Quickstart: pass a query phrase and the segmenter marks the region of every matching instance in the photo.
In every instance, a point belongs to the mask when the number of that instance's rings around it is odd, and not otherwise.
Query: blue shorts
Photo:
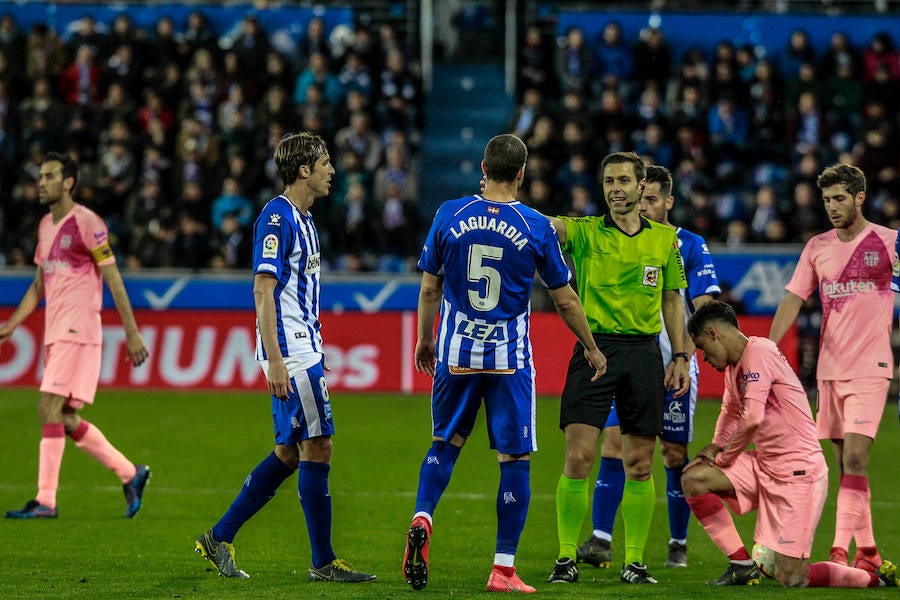
[[[697,392],[696,378],[692,378],[691,386],[688,393],[678,398],[674,398],[671,390],[666,392],[664,407],[662,432],[660,438],[665,441],[685,445],[692,441],[693,435],[693,418],[696,406]],[[620,426],[614,400],[604,428]]]
[[[436,366],[432,394],[433,435],[449,442],[455,433],[468,438],[472,430],[483,398],[490,446],[501,453],[519,455],[537,450],[535,427],[535,393],[533,368],[521,369],[505,374],[469,371],[465,374],[451,374],[446,363],[438,362]]]
[[[272,395],[272,412],[276,445],[293,445],[310,438],[334,435],[334,429],[330,401],[325,379],[323,361],[291,377],[290,380],[293,390],[285,401]]]

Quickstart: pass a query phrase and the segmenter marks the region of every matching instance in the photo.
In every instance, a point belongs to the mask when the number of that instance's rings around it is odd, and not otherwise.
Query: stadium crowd
[[[611,19],[594,40],[576,26],[560,35],[537,22],[526,29],[520,48],[517,105],[508,126],[526,141],[530,149],[527,199],[546,214],[592,214],[605,210],[596,174],[599,157],[612,152],[634,149],[649,163],[666,166],[674,174],[676,202],[671,221],[716,242],[738,247],[746,244],[800,242],[828,227],[815,184],[816,174],[831,163],[844,162],[860,166],[869,181],[866,205],[870,220],[895,228],[900,227],[900,160],[897,153],[900,95],[900,57],[889,32],[877,33],[865,48],[855,47],[843,32],[832,35],[829,48],[817,52],[805,30],[795,30],[780,48],[736,45],[727,39],[719,42],[709,57],[700,49],[670,48],[663,28],[645,28],[636,39],[625,39],[621,25]]]
[[[412,271],[424,226],[420,209],[418,144],[424,125],[424,100],[416,61],[390,25],[357,24],[327,29],[324,20],[312,17],[301,37],[287,46],[272,37],[252,14],[245,17],[230,31],[218,36],[198,9],[181,24],[163,16],[150,31],[137,28],[125,12],[106,24],[87,16],[61,32],[41,23],[24,32],[10,13],[0,17],[0,265],[30,264],[37,222],[44,211],[37,203],[36,174],[46,151],[69,151],[82,166],[77,197],[107,219],[116,253],[127,268],[247,268],[251,220],[263,203],[280,191],[271,151],[283,132],[303,129],[322,134],[332,151],[337,173],[328,209],[316,214],[328,253],[326,268],[347,271]],[[858,164],[869,180],[867,211],[871,221],[900,227],[900,160],[897,155],[900,96],[900,55],[889,32],[876,34],[866,47],[855,47],[844,34],[835,33],[828,48],[816,52],[804,30],[796,30],[781,48],[738,46],[724,39],[709,56],[699,49],[671,48],[662,28],[645,28],[637,39],[627,39],[613,19],[594,40],[577,27],[558,35],[553,23],[526,26],[519,48],[517,102],[508,128],[529,144],[529,167],[522,198],[546,214],[592,214],[605,210],[596,175],[600,156],[631,149],[674,172],[676,200],[671,219],[714,242],[736,247],[756,243],[800,242],[827,227],[815,185],[815,174],[836,161]]]
[[[423,97],[415,64],[391,25],[362,23],[327,30],[323,18],[310,18],[300,39],[278,44],[251,13],[231,30],[218,36],[199,9],[182,24],[162,15],[151,31],[138,28],[126,12],[105,24],[87,15],[60,32],[43,23],[24,31],[11,13],[0,16],[0,265],[30,265],[38,222],[46,211],[37,200],[37,174],[46,152],[65,151],[80,163],[77,198],[107,219],[114,249],[126,268],[249,268],[252,221],[262,205],[282,190],[271,152],[283,133],[304,129],[324,136],[337,169],[329,210],[317,214],[321,235],[328,249],[332,268],[346,270],[403,269],[418,249],[412,232],[420,229],[417,204],[417,144],[422,128]]]

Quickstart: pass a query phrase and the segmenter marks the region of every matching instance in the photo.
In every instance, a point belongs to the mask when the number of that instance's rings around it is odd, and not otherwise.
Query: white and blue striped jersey
[[[303,214],[282,194],[268,201],[256,220],[253,231],[253,262],[254,274],[269,273],[278,279],[274,292],[278,343],[283,358],[307,359],[314,364],[323,351],[319,317],[320,295],[320,246],[318,234],[310,214]],[[257,320],[257,335],[256,360],[268,360],[261,338]]]
[[[697,297],[706,294],[717,297],[721,292],[714,264],[705,241],[701,236],[677,226],[676,232],[688,287],[680,290],[684,307],[685,325],[695,311],[692,300]],[[671,362],[671,345],[665,326],[659,337],[659,342],[664,366]],[[691,360],[690,371],[693,377],[697,371],[696,356],[692,356]]]
[[[519,202],[495,202],[476,195],[448,201],[442,204],[435,216],[418,264],[420,269],[444,279],[440,323],[436,351],[438,360],[450,366],[480,370],[503,370],[531,368],[531,347],[529,337],[530,292],[536,271],[547,288],[556,289],[568,284],[571,274],[564,261],[556,233],[547,217]]]

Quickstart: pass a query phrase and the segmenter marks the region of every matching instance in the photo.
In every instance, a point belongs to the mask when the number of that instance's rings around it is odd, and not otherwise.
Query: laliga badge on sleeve
[[[262,258],[277,258],[278,242],[279,244],[278,237],[274,234],[268,234],[263,241]]]

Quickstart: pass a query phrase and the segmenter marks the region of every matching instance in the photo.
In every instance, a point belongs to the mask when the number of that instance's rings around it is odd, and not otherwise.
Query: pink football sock
[[[735,526],[731,515],[720,498],[711,492],[695,497],[686,499],[689,506],[711,539],[725,555],[734,560],[746,559],[750,558]],[[741,558],[732,558],[733,555]]]
[[[848,548],[851,539],[860,523],[868,497],[868,485],[866,476],[862,476],[843,474],[840,480],[840,485],[837,497],[837,506],[835,532],[834,540],[832,546],[844,549]]]
[[[818,562],[809,565],[808,587],[855,588],[879,587],[879,582],[878,574],[831,562]]]
[[[136,466],[130,461],[106,439],[102,432],[95,426],[82,419],[80,425],[71,435],[77,446],[115,473],[124,484],[130,481],[136,474]]]
[[[48,507],[55,508],[61,463],[65,447],[65,432],[63,423],[50,423],[42,425],[42,437],[39,447],[39,465],[37,502]]]
[[[856,542],[857,549],[864,548],[872,548],[876,547],[872,523],[871,508],[871,492],[869,487],[867,478],[865,478],[866,485],[865,494],[865,500],[862,505],[862,513],[856,528],[853,534]]]

